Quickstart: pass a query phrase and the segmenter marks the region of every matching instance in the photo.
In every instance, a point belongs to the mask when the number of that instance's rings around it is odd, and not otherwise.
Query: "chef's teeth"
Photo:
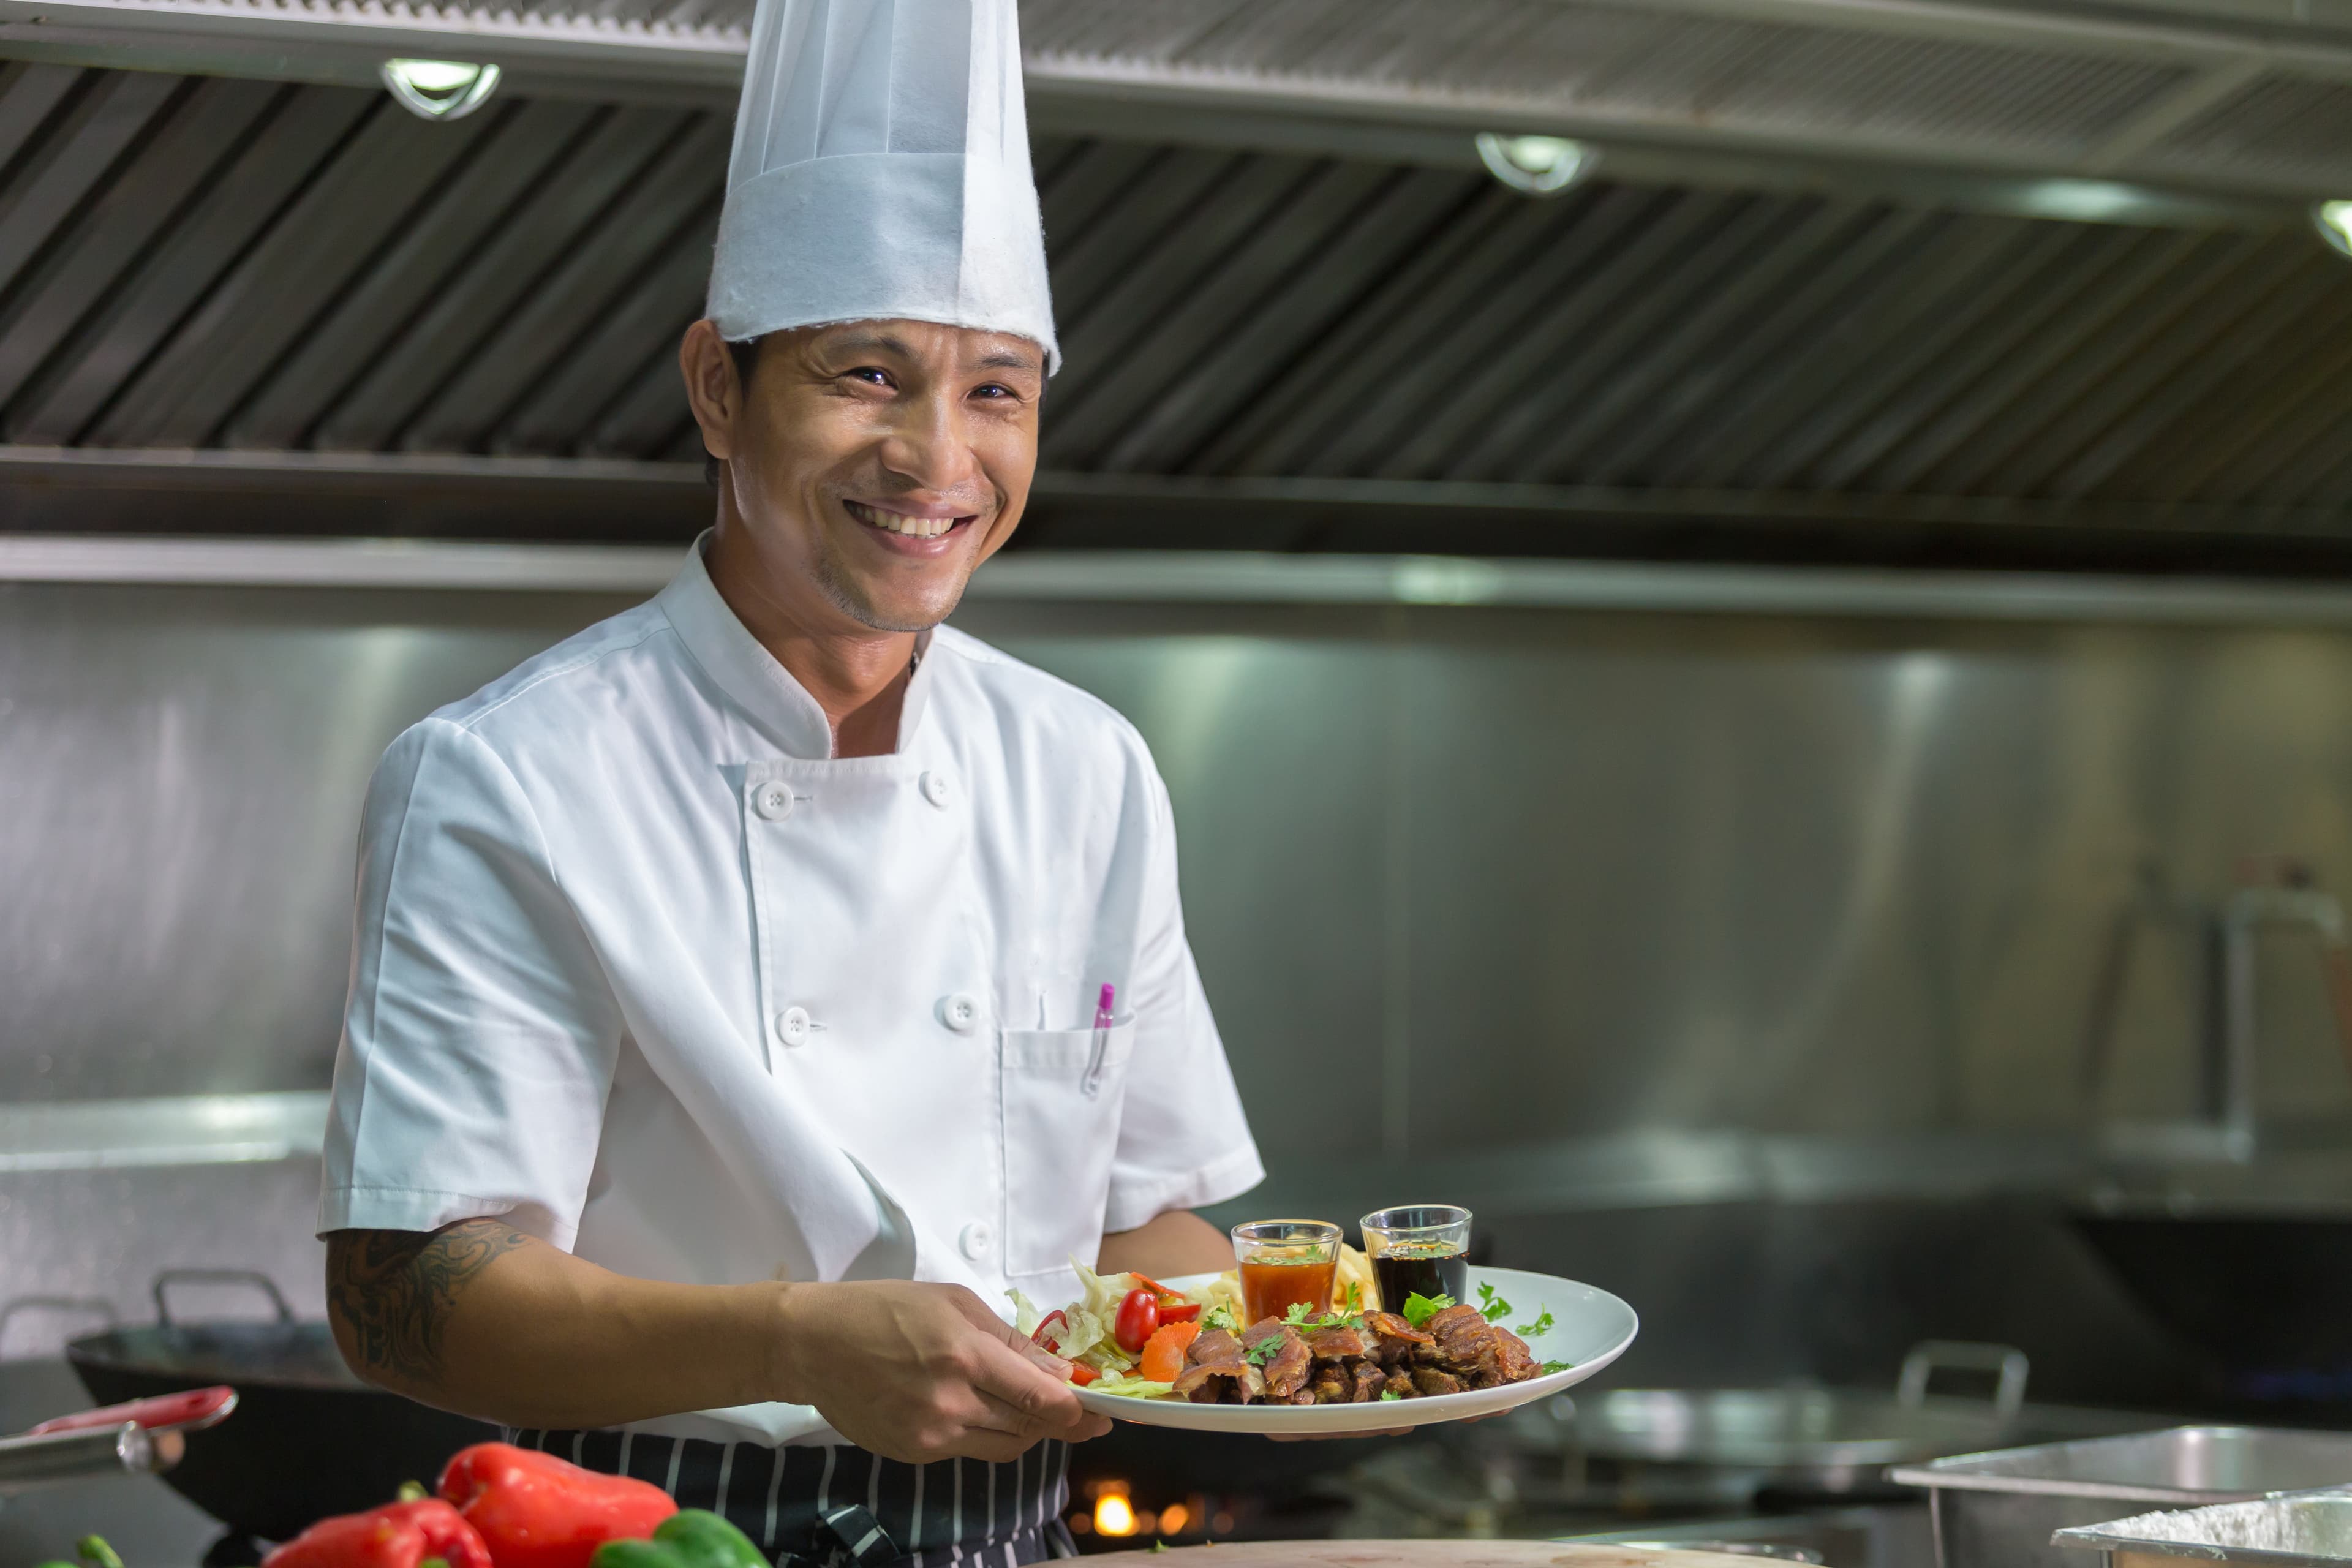
[[[918,538],[932,538],[944,534],[953,527],[957,520],[953,518],[919,518],[887,512],[863,503],[848,502],[847,506],[860,521],[886,531]]]

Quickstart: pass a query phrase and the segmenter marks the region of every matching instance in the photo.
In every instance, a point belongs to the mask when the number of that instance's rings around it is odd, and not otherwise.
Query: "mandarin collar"
[[[656,600],[691,656],[746,714],[773,739],[786,754],[801,760],[830,760],[833,752],[832,727],[820,704],[745,626],[710,581],[703,557],[712,532],[708,530],[695,541],[678,572]],[[932,633],[927,630],[918,637],[916,668],[905,694],[895,751],[902,755],[910,749],[927,709],[933,681]]]

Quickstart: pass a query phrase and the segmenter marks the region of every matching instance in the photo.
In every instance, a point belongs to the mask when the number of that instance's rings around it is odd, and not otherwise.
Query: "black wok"
[[[111,1330],[71,1342],[66,1355],[92,1397],[101,1405],[222,1383],[235,1386],[241,1399],[236,1417],[189,1440],[184,1459],[163,1477],[169,1485],[237,1533],[268,1541],[285,1541],[321,1517],[372,1508],[393,1500],[404,1480],[433,1483],[446,1459],[458,1448],[499,1436],[497,1428],[364,1385],[344,1364],[325,1323],[299,1321],[273,1282],[255,1272],[167,1270],[153,1281],[159,1322],[151,1327]],[[276,1308],[276,1321],[176,1322],[170,1317],[165,1289],[173,1281],[248,1282],[266,1292]]]

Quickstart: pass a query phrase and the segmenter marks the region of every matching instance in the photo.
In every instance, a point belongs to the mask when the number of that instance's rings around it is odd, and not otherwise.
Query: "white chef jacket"
[[[743,627],[710,584],[698,546],[659,596],[571,638],[399,736],[373,775],[362,826],[352,973],[328,1131],[320,1227],[422,1230],[490,1215],[623,1274],[694,1283],[892,1278],[965,1283],[995,1305],[1012,1285],[1049,1304],[1076,1293],[1068,1258],[1092,1258],[1103,1233],[1244,1193],[1264,1175],[1182,930],[1171,805],[1141,737],[1107,704],[950,628],[934,630],[908,686],[894,754],[835,760],[824,710]],[[773,1442],[836,1440],[811,1408],[770,1404],[642,1424],[662,1434]],[[1118,998],[1095,1095],[1084,1091],[1102,984]]]

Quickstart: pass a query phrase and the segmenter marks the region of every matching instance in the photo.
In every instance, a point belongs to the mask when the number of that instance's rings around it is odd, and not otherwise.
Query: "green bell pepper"
[[[83,1538],[77,1544],[77,1551],[81,1560],[79,1563],[58,1562],[42,1564],[38,1568],[124,1568],[121,1559],[102,1538],[93,1534]]]
[[[598,1547],[591,1561],[591,1568],[770,1568],[769,1561],[747,1536],[716,1512],[688,1509],[669,1517],[655,1528],[651,1540],[609,1542]]]

